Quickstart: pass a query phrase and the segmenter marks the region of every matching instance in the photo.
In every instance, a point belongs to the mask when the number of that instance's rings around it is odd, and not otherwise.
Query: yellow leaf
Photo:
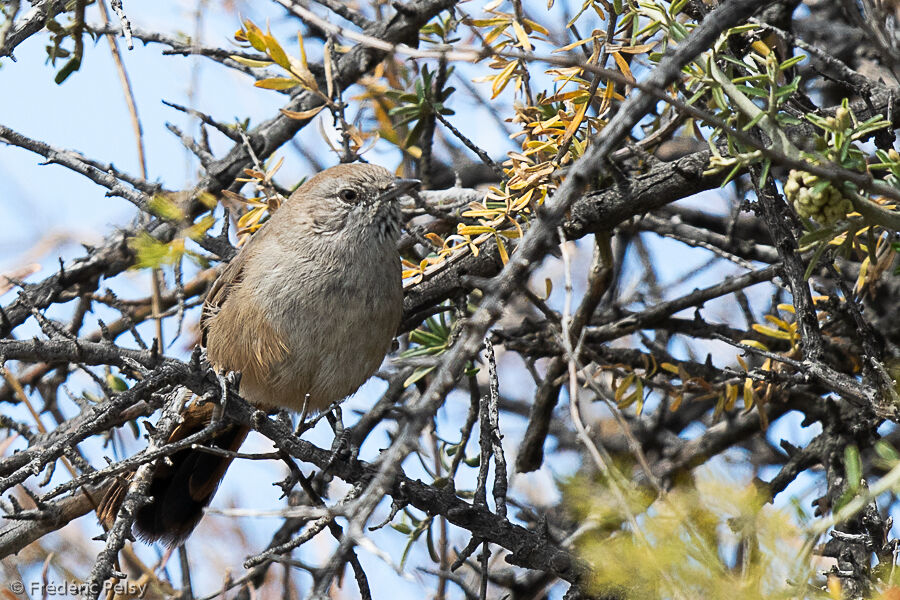
[[[517,39],[519,43],[523,49],[529,52],[532,50],[532,46],[524,29],[517,19],[512,22],[514,32]]]
[[[310,119],[319,113],[322,109],[326,108],[324,104],[314,108],[303,111],[293,111],[285,109],[280,109],[280,112],[286,116],[293,119],[302,120]]]
[[[772,315],[765,315],[764,318],[771,323],[788,332],[791,328],[789,324],[785,321]]]
[[[207,215],[193,225],[185,229],[184,232],[185,236],[193,240],[200,239],[206,232],[214,224],[215,220],[213,216]]]
[[[542,104],[546,104],[585,97],[589,95],[589,91],[586,89],[580,89],[553,95],[543,100]],[[555,117],[557,120],[559,117]]]
[[[659,365],[664,370],[677,375],[679,371],[678,367],[671,363],[664,362]]]
[[[783,303],[776,305],[778,309],[786,312],[790,312],[791,314],[795,314],[795,308],[794,306],[790,304]]]
[[[482,210],[469,210],[462,213],[462,217],[487,218],[493,218],[500,214],[500,211],[489,209],[484,209]]]
[[[503,24],[493,28],[484,38],[484,44],[489,46],[493,41],[497,39],[506,29],[509,24],[504,18]]]
[[[748,366],[742,357],[738,355],[736,358],[741,367],[746,371],[750,371]]]
[[[244,25],[246,36],[253,48],[261,52],[266,52],[266,45],[264,39],[264,35],[260,28],[256,26],[250,19],[244,21],[243,25]]]
[[[607,110],[611,103],[612,98],[615,96],[615,88],[613,83],[610,82],[605,86],[601,104],[598,110],[598,114],[602,114]]]
[[[627,62],[618,51],[611,54],[620,70],[631,83],[635,81]]]
[[[484,27],[495,26],[503,24],[508,24],[510,20],[508,17],[495,17],[488,19],[480,19],[472,20],[471,24],[477,27]]]
[[[622,408],[622,403],[623,397],[625,393],[632,384],[635,378],[635,373],[631,373],[627,375],[617,387],[614,394],[614,401]]]
[[[435,246],[439,247],[443,247],[445,243],[443,239],[437,234],[433,232],[428,232],[423,236],[427,239],[432,242]]]
[[[300,83],[294,79],[278,77],[270,78],[257,81],[254,85],[257,87],[266,89],[281,90],[289,89],[297,86]]]
[[[496,98],[505,88],[509,81],[509,80],[517,66],[517,61],[509,61],[503,69],[495,76],[492,88],[492,100]]]
[[[298,41],[301,55],[299,59],[289,55],[287,56],[290,66],[290,72],[296,76],[304,87],[312,91],[318,92],[319,90],[315,78],[309,68],[302,35],[298,31]]]
[[[534,193],[534,188],[528,190],[520,197],[514,201],[510,208],[514,212],[519,211],[526,207],[531,200]]]
[[[248,211],[238,219],[237,225],[239,229],[244,229],[256,226],[264,215],[266,210],[262,208],[255,208]]]
[[[753,324],[752,327],[754,330],[764,335],[778,339],[789,340],[791,339],[791,335],[787,332],[778,330],[758,324]]]
[[[501,261],[504,266],[508,263],[509,257],[504,243],[503,242],[501,236],[495,235],[496,242],[498,246],[498,250],[500,254]]]
[[[302,35],[298,30],[298,43],[301,55],[301,60],[304,67],[308,69],[308,63],[307,56],[305,50],[304,40]]]
[[[573,138],[572,142],[573,150],[570,150],[570,154],[577,158],[583,155],[585,146],[578,138]]]
[[[756,348],[765,351],[769,350],[765,345],[760,342],[756,340],[750,339],[742,339],[738,343]],[[740,358],[739,356],[739,361],[744,362]],[[742,365],[746,369],[746,365]]]
[[[659,366],[658,362],[654,356],[650,353],[649,358],[650,365],[645,367],[645,377],[649,378],[654,376],[657,371]],[[647,357],[645,357],[645,364],[647,361]]]
[[[651,43],[642,44],[631,46],[627,46],[619,48],[618,51],[623,53],[630,54],[639,54],[647,52],[653,49],[659,42],[653,42]]]
[[[669,407],[669,410],[673,412],[678,410],[681,404],[683,399],[683,395],[679,393],[680,394],[676,394],[672,402]]]
[[[576,133],[583,120],[588,108],[590,104],[589,102],[584,102],[579,106],[573,119],[567,127],[560,145],[567,143],[570,138]]]
[[[854,292],[859,293],[864,288],[867,277],[868,270],[870,265],[870,260],[868,255],[862,261],[860,266],[859,271],[858,277],[854,287]]]
[[[272,61],[268,60],[260,60],[247,58],[236,55],[231,55],[230,58],[235,61],[245,66],[253,68],[257,68],[266,67],[272,65]]]
[[[717,399],[713,415],[713,420],[717,422],[720,416],[725,410],[725,397],[722,393],[717,395],[713,395],[712,397],[716,397]],[[695,397],[695,401],[699,401],[699,399]],[[704,394],[703,396],[708,396],[708,394]]]
[[[527,149],[526,155],[536,152],[542,151],[546,149],[550,149],[555,148],[555,144],[551,140],[546,141],[538,140],[529,140],[525,142],[525,146]],[[537,132],[536,130],[536,134],[545,132]]]
[[[636,388],[634,393],[636,402],[637,400],[636,411],[637,415],[641,415],[643,407],[644,396],[643,389],[643,382],[641,378],[636,378]]]
[[[725,404],[724,406],[725,410],[729,410],[729,411],[733,409],[738,395],[738,386],[731,384],[726,384]]]
[[[751,45],[752,49],[762,56],[766,57],[770,54],[771,50],[765,43],[760,40],[756,40]]]
[[[526,27],[538,32],[544,35],[549,36],[550,34],[548,30],[538,23],[529,19],[523,19],[523,23]]]
[[[459,225],[457,232],[461,235],[479,235],[485,233],[495,233],[496,231],[494,228],[485,226],[475,226]]]
[[[265,177],[267,180],[271,180],[272,178],[278,171],[281,167],[284,161],[284,157],[282,156],[277,160],[275,165],[268,169],[267,170]]]
[[[626,408],[630,406],[638,399],[638,395],[636,390],[630,393],[619,402],[617,406],[620,410]]]
[[[753,382],[749,377],[744,379],[743,394],[743,399],[746,410],[754,405]]]
[[[287,70],[290,70],[290,64],[286,53],[277,40],[268,31],[263,39],[265,40],[267,52],[272,59],[280,66]]]
[[[843,598],[842,585],[840,579],[836,576],[829,574],[827,578],[827,588],[829,596],[834,600],[839,600]]]
[[[215,208],[218,204],[216,197],[212,194],[208,192],[202,192],[197,196],[197,200],[202,204],[209,209]]]

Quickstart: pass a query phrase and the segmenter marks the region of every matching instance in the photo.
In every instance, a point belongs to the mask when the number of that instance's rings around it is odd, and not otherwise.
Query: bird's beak
[[[378,201],[381,202],[395,199],[417,188],[421,185],[421,181],[416,179],[400,179],[398,178],[392,182],[390,186],[379,196]]]

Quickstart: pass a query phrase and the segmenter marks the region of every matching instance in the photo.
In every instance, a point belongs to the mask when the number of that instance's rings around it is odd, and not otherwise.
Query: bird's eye
[[[356,202],[358,198],[358,194],[356,190],[349,188],[340,191],[339,196],[342,200],[349,203]]]

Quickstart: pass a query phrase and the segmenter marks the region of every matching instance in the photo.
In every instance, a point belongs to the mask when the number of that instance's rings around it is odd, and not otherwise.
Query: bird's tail
[[[172,547],[187,538],[201,519],[204,507],[209,504],[233,458],[198,449],[186,448],[157,461],[148,492],[152,499],[137,510],[134,522],[134,530],[138,537],[149,542],[160,541]],[[169,438],[168,443],[176,442],[202,430],[211,423],[213,405],[208,403],[201,405],[191,405],[183,413],[183,422],[176,427]],[[133,472],[120,478],[104,496],[98,508],[98,518],[110,529],[128,490]],[[204,443],[208,446],[235,452],[247,437],[249,429],[243,425],[227,424]]]

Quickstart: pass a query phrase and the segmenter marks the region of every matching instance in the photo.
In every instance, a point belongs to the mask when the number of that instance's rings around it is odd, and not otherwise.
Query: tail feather
[[[148,492],[152,499],[136,512],[133,529],[138,537],[149,542],[159,541],[171,546],[179,544],[192,532],[202,517],[203,510],[210,502],[233,459],[195,449],[187,448],[170,455],[168,461],[162,459],[156,465]],[[183,414],[184,420],[173,432],[168,441],[177,442],[201,430],[211,422],[212,404],[191,405]],[[110,527],[126,495],[133,473],[119,480],[105,495],[98,510],[100,521]],[[209,446],[236,452],[249,432],[249,428],[231,423],[220,430],[207,442]]]

